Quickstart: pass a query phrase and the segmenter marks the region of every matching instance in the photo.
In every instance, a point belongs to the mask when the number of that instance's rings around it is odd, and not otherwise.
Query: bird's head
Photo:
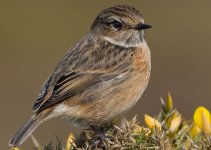
[[[91,27],[91,32],[96,35],[116,45],[118,45],[128,47],[135,47],[139,45],[140,43],[144,41],[144,30],[147,29],[151,28],[151,26],[146,24],[144,24],[144,20],[141,14],[140,14],[138,10],[133,7],[124,5],[121,5],[109,8],[108,8],[99,13],[97,17]]]

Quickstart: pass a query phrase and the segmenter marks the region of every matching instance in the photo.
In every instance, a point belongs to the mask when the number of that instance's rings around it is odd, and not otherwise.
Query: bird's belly
[[[136,103],[140,98],[147,85],[149,77],[145,75],[137,75],[135,74],[126,80],[118,84],[110,86],[102,90],[101,93],[96,93],[98,94],[97,99],[79,104],[71,107],[65,107],[68,108],[64,112],[66,118],[70,119],[73,122],[80,125],[84,125],[92,123],[95,124],[102,124],[107,122],[113,118],[114,117],[128,110],[133,106],[136,104]]]

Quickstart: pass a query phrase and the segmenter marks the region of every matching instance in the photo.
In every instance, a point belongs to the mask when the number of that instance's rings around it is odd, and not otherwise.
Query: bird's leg
[[[98,145],[104,141],[108,139],[109,138],[105,135],[106,131],[107,131],[114,125],[111,123],[108,123],[104,124],[100,126],[94,125],[90,125],[91,130],[95,132],[96,134],[96,138],[98,139],[94,140],[93,147],[94,147]]]
[[[105,128],[102,126],[90,125],[91,130],[95,132],[96,134],[97,139],[102,140],[102,141],[106,139],[105,132]]]

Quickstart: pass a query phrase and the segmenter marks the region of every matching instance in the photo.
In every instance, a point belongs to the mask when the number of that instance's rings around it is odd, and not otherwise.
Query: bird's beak
[[[138,30],[143,30],[152,28],[152,26],[147,24],[139,23],[141,24],[139,24],[134,28]]]

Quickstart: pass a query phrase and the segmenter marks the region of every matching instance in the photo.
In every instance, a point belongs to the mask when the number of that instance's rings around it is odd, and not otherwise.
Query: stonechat
[[[89,32],[76,44],[71,48],[69,50],[44,84],[38,97],[33,107],[34,115],[30,117],[30,118],[9,142],[9,146],[17,146],[23,143],[38,126],[43,122],[54,117],[63,117],[78,125],[83,126],[95,125],[100,126],[107,123],[116,116],[128,110],[137,103],[145,89],[149,80],[151,68],[151,62],[150,51],[144,37],[144,30],[152,27],[144,23],[144,19],[137,9],[133,7],[124,5],[120,5],[114,7],[108,8],[99,13],[92,25]]]

